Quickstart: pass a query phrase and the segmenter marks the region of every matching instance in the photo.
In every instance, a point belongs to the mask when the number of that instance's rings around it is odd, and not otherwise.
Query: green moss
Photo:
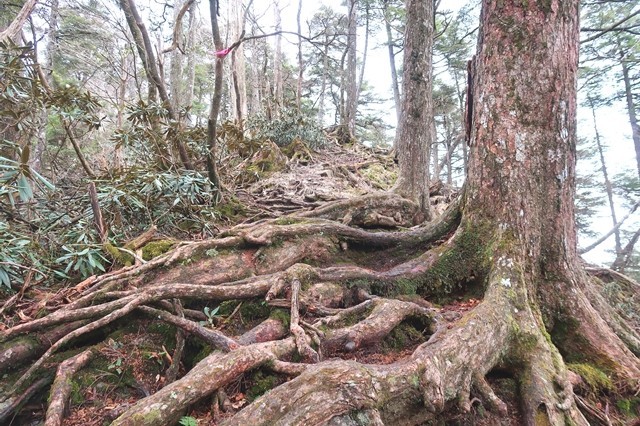
[[[247,390],[247,395],[250,400],[254,400],[279,384],[279,379],[275,376],[267,373],[261,370],[259,370],[251,376],[249,380],[253,385]]]
[[[284,309],[275,309],[270,313],[269,317],[273,319],[279,320],[283,325],[284,327],[288,329],[290,324],[290,312]]]
[[[254,299],[241,302],[233,300],[221,302],[218,314],[222,316],[228,316],[235,310],[239,303],[242,303],[239,309],[239,313],[243,320],[250,321],[267,318],[270,314],[271,310],[264,300],[260,299]]]
[[[159,410],[154,409],[146,413],[142,413],[134,414],[131,419],[131,424],[137,424],[141,425],[148,424],[164,424],[164,417],[163,413]]]
[[[230,197],[225,202],[217,205],[213,212],[217,216],[228,219],[232,219],[242,215],[246,213],[246,208],[239,200],[234,197]]]
[[[213,351],[213,350],[210,346],[204,345],[203,345],[200,351],[196,353],[194,357],[192,359],[192,365],[195,365],[210,355]]]
[[[594,365],[604,371],[611,371],[617,368],[614,360],[604,356],[599,356],[591,350],[591,345],[582,334],[580,331],[580,322],[574,318],[566,315],[561,317],[556,317],[553,328],[550,332],[553,343],[559,350],[564,360],[569,363],[589,363]]]
[[[481,226],[471,226],[467,225],[463,229],[462,233],[455,238],[453,247],[443,246],[437,249],[439,256],[427,273],[425,278],[416,291],[423,296],[434,296],[438,298],[443,298],[463,288],[466,283],[482,281],[487,262],[491,255],[488,249],[489,236],[487,229]]]
[[[621,413],[628,417],[637,417],[637,413],[640,413],[640,396],[638,397],[634,397],[627,399],[621,399],[616,401],[616,406]]]
[[[130,254],[120,250],[109,242],[103,244],[103,250],[107,253],[114,263],[124,266],[129,266],[133,265],[135,261],[134,257]]]
[[[71,380],[71,384],[70,403],[73,405],[78,405],[82,404],[85,400],[85,396],[83,393],[83,387],[75,380]]]
[[[612,381],[607,374],[598,368],[590,364],[582,363],[574,363],[572,364],[567,364],[567,368],[582,377],[582,378],[592,391],[598,393],[604,391],[612,391],[614,386]]]
[[[417,279],[401,278],[394,281],[371,280],[359,279],[348,281],[346,283],[347,288],[357,288],[362,289],[371,294],[384,297],[396,297],[402,295],[415,295],[424,283],[423,279]]]
[[[383,339],[382,346],[389,350],[401,350],[420,342],[424,340],[423,334],[409,323],[403,322],[397,326]]]
[[[304,223],[307,220],[302,218],[286,217],[281,217],[283,218],[279,218],[274,221],[274,224],[282,226],[298,224]]]
[[[422,283],[421,280],[413,279],[401,278],[396,281],[393,287],[396,293],[395,295],[415,295],[418,289]]]
[[[383,165],[378,163],[375,163],[365,168],[360,170],[360,173],[378,189],[387,190],[394,184],[397,179],[397,172],[394,170],[390,170],[386,169]]]
[[[175,245],[175,242],[171,240],[159,240],[147,243],[142,249],[142,255],[143,259],[147,261],[166,253]]]
[[[152,321],[147,327],[147,332],[157,334],[162,336],[164,341],[170,340],[174,338],[177,330],[175,326],[167,323],[163,321]]]
[[[207,257],[212,258],[219,256],[220,252],[216,249],[214,248],[210,248],[212,249],[208,249],[204,252]]]
[[[622,399],[617,401],[616,402],[616,406],[620,411],[626,415],[632,414],[631,409],[631,401],[628,399]]]
[[[534,425],[537,426],[551,426],[551,421],[550,423],[548,415],[545,409],[539,408],[536,412],[534,419]]]

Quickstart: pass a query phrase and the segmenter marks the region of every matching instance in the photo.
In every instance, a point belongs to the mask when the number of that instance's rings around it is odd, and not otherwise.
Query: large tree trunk
[[[458,424],[588,425],[587,417],[598,416],[598,410],[577,399],[566,363],[579,363],[615,382],[619,392],[634,394],[640,377],[640,337],[635,329],[612,309],[586,274],[577,255],[574,210],[576,143],[576,81],[578,50],[578,1],[500,2],[484,0],[478,53],[474,63],[468,180],[462,196],[437,220],[411,228],[422,207],[392,194],[372,195],[335,203],[284,218],[237,226],[214,239],[186,244],[145,264],[93,278],[57,296],[62,307],[51,314],[1,330],[0,367],[24,364],[29,357],[38,357],[6,393],[3,407],[14,406],[34,389],[36,373],[61,361],[63,347],[108,325],[114,327],[138,312],[180,328],[215,349],[179,379],[117,412],[113,425],[174,425],[189,407],[212,394],[218,402],[229,389],[256,372],[279,375],[279,384],[237,412],[228,404],[224,425],[281,425],[436,424],[454,421]],[[272,312],[253,328],[230,334],[221,320],[213,330],[185,317],[187,312],[166,301],[177,298],[201,303],[231,301],[288,309],[289,315]],[[388,363],[359,362],[363,348],[375,347],[401,325],[414,324],[429,339]],[[445,302],[458,297],[474,300],[465,312],[436,309],[425,298]],[[57,384],[65,382],[76,359],[59,367]],[[64,385],[54,386],[56,406],[62,406]],[[497,389],[506,380],[514,386],[508,393]],[[18,338],[27,332],[40,337],[34,340]],[[190,312],[192,318],[202,318],[201,312]],[[479,404],[487,417],[478,418]],[[8,411],[0,408],[0,422]],[[607,408],[600,417],[607,421]]]

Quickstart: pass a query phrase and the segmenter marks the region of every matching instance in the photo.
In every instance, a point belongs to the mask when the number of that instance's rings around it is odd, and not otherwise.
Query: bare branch
[[[621,219],[613,228],[593,243],[585,248],[579,249],[579,254],[584,254],[590,251],[599,245],[603,242],[618,230],[623,223],[635,212],[640,205],[640,201],[637,201],[626,216]]]
[[[175,21],[172,39],[172,44],[161,52],[164,53],[168,53],[174,50],[179,47],[180,41],[180,35],[182,28],[182,20],[185,14],[189,8],[196,0],[187,0],[183,5],[180,10],[177,16]]]
[[[616,30],[624,23],[636,16],[640,14],[640,9],[625,17],[612,25],[610,27],[599,30],[594,30],[599,32],[588,38],[580,41],[581,44],[592,41],[611,31]],[[595,31],[590,29],[580,29],[583,31]]]

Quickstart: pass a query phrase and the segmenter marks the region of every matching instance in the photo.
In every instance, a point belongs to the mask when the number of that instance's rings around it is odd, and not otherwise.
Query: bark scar
[[[472,118],[473,120],[473,95],[475,83],[474,81],[475,77],[476,58],[475,55],[467,63],[467,88],[466,92],[465,115],[465,137],[467,145],[471,147]]]

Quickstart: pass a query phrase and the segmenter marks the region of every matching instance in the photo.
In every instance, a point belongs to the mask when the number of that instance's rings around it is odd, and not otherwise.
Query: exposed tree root
[[[59,365],[53,385],[50,392],[50,399],[45,421],[45,426],[62,426],[67,407],[68,400],[72,389],[71,382],[74,374],[88,363],[96,354],[96,348],[90,348],[64,361]]]
[[[573,290],[562,288],[572,281],[553,281],[553,286],[573,295],[560,300],[550,294],[536,294],[531,279],[541,279],[528,273],[526,258],[511,254],[502,230],[481,230],[460,222],[459,205],[452,206],[438,222],[402,231],[377,231],[351,227],[356,217],[363,218],[361,212],[385,203],[372,196],[352,205],[344,203],[320,211],[321,220],[305,214],[233,228],[220,238],[186,245],[142,265],[94,278],[65,295],[72,301],[44,317],[18,324],[1,332],[0,368],[14,367],[32,356],[40,356],[14,383],[14,394],[5,393],[4,413],[15,410],[17,402],[33,395],[33,377],[63,351],[77,344],[80,350],[96,332],[142,312],[143,317],[175,327],[176,345],[161,389],[113,414],[115,425],[161,425],[174,423],[192,406],[206,397],[216,395],[215,410],[236,410],[225,391],[240,378],[259,369],[289,378],[236,413],[224,413],[228,425],[352,424],[355,417],[377,424],[418,423],[455,413],[468,416],[479,403],[497,418],[519,415],[510,411],[514,403],[521,405],[521,424],[587,424],[576,403],[563,358],[576,349],[593,355],[593,361],[621,382],[630,383],[638,376],[639,361],[633,353],[636,336],[623,317],[612,312],[604,298],[586,300],[588,279]],[[347,360],[367,348],[374,348],[404,325],[409,323],[418,334],[430,337],[409,355],[382,366]],[[47,417],[49,424],[61,424],[68,395],[70,378],[95,352],[89,349],[60,364]],[[486,377],[493,371],[505,371],[520,383],[518,402],[501,399]],[[441,301],[472,296],[483,300],[463,315],[442,315],[425,297],[432,296]],[[180,366],[191,335],[213,351],[180,377]],[[241,323],[242,304],[263,300],[267,313],[252,327],[235,331],[231,324]],[[197,309],[210,302],[222,306],[225,301],[235,301],[226,319],[208,317]],[[571,331],[581,338],[558,341],[561,321],[570,313],[576,321]],[[25,343],[21,335],[38,332],[39,343]],[[382,254],[376,262],[370,260],[373,247]],[[389,209],[399,207],[395,198],[389,201]],[[387,228],[386,218],[375,225]]]

